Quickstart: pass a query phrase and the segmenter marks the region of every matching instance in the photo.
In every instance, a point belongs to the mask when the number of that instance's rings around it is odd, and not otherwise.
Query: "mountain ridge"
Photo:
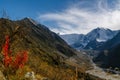
[[[106,28],[102,28],[98,27],[99,28],[96,28],[91,31],[85,35],[81,34],[76,34],[77,36],[76,37],[74,36],[75,37],[72,36],[71,38],[71,35],[72,34],[68,35],[63,36],[65,35],[60,35],[61,37],[62,38],[70,45],[74,48],[79,50],[82,49],[93,49],[93,50],[98,48],[96,47],[91,47],[94,45],[90,45],[94,43],[96,44],[96,46],[100,44],[102,45],[103,43],[113,38],[119,31],[120,30],[116,30],[114,31]],[[72,37],[74,38],[73,39],[77,40],[75,41],[73,41],[71,45],[70,41],[71,43],[71,39]],[[82,36],[80,39],[79,37],[82,35]],[[75,38],[78,37],[78,39]]]

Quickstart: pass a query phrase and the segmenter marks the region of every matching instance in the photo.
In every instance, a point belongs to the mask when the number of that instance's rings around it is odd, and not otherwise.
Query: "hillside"
[[[36,77],[38,80],[45,77],[51,80],[66,80],[75,79],[76,74],[75,70],[76,66],[78,68],[77,71],[78,71],[77,76],[78,74],[77,78],[85,80],[93,80],[97,79],[98,80],[97,78],[84,73],[85,70],[91,67],[89,60],[86,56],[80,53],[79,53],[68,45],[67,44],[64,40],[61,39],[58,35],[53,32],[52,32],[46,27],[44,25],[38,24],[33,20],[29,18],[25,18],[21,20],[15,21],[13,21],[6,19],[1,18],[0,21],[0,38],[1,36],[0,43],[0,50],[2,54],[2,48],[2,47],[5,41],[5,36],[8,35],[10,36],[10,50],[12,51],[12,55],[13,55],[17,54],[15,53],[24,50],[28,51],[28,61],[24,68],[22,69],[23,73],[21,75],[17,76],[19,74],[14,75],[10,74],[7,74],[10,76],[8,76],[10,80],[23,80],[26,73],[32,71],[34,72]],[[0,63],[3,67],[0,68],[1,71],[4,71],[4,67],[2,61],[2,55],[1,53],[0,55]]]
[[[120,31],[118,34],[111,39],[106,42],[106,43],[99,47],[97,47],[101,50],[111,49],[112,48],[118,45],[119,43],[120,45]]]

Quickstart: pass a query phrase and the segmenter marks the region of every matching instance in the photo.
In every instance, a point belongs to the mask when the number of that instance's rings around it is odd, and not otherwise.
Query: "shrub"
[[[24,65],[28,60],[28,52],[26,51],[22,51],[17,53],[16,56],[12,56],[12,51],[10,51],[10,47],[9,42],[10,41],[9,36],[6,36],[5,39],[5,43],[2,48],[3,56],[3,64],[5,68],[4,74],[5,72],[6,74],[5,75],[9,74],[10,73],[14,73],[12,74],[16,73],[16,72],[18,69],[23,67]]]

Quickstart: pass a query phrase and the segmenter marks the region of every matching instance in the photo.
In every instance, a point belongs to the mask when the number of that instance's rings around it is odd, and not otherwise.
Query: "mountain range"
[[[112,30],[104,28],[99,28],[99,27],[95,29],[94,29],[85,35],[83,34],[70,34],[60,35],[62,39],[63,38],[69,45],[78,50],[84,49],[99,50],[100,47],[109,40],[113,38],[119,31],[120,30]]]
[[[74,80],[77,78],[77,79],[90,80],[103,80],[85,73],[86,70],[92,67],[90,61],[90,59],[85,55],[77,51],[71,47],[61,38],[55,33],[51,31],[45,26],[41,24],[38,24],[37,22],[30,18],[25,18],[21,20],[18,20],[14,21],[9,19],[1,18],[0,19],[0,52],[1,50],[0,57],[0,65],[4,66],[2,67],[0,67],[0,71],[4,74],[5,68],[2,61],[3,60],[2,51],[2,47],[5,41],[5,36],[8,35],[9,35],[10,39],[10,48],[9,48],[12,52],[13,57],[16,53],[17,51],[18,53],[22,50],[24,50],[28,51],[28,61],[24,68],[20,70],[24,72],[18,76],[19,74],[16,73],[16,75],[8,74],[10,76],[6,77],[9,78],[11,80],[24,80],[24,74],[31,71],[37,74],[35,74],[35,75],[38,80],[41,80],[41,78],[46,78],[52,80]],[[77,67],[77,71],[76,69]],[[77,74],[77,77],[76,76]]]
[[[52,80],[69,80],[77,77],[78,79],[89,80],[103,80],[101,79],[96,77],[85,73],[85,71],[92,68],[93,67],[90,58],[85,54],[83,53],[87,53],[87,51],[79,52],[74,49],[84,50],[88,50],[89,54],[93,55],[94,51],[95,50],[100,50],[100,54],[95,55],[95,58],[93,58],[94,62],[101,67],[106,67],[104,68],[113,67],[120,67],[119,61],[120,61],[119,57],[120,57],[119,52],[120,54],[120,34],[119,30],[114,31],[109,29],[101,28],[97,28],[85,35],[83,34],[77,34],[63,35],[59,35],[51,31],[44,25],[38,23],[32,19],[30,18],[25,18],[21,20],[14,21],[8,19],[0,18],[0,33],[1,31],[0,38],[1,36],[0,43],[0,50],[2,54],[2,47],[5,41],[5,36],[9,34],[10,40],[10,50],[12,51],[12,55],[16,55],[16,52],[20,53],[19,52],[19,51],[24,50],[28,51],[28,56],[29,58],[27,63],[25,66],[23,75],[20,77],[23,79],[25,73],[31,71],[35,72],[37,76],[38,77],[35,78],[40,79],[45,77]],[[19,79],[21,78],[16,76],[18,75],[11,76],[10,74],[9,78],[12,79]],[[0,65],[3,65],[2,61],[3,57],[1,53],[0,55]],[[4,67],[1,67],[0,70],[4,75]],[[65,43],[64,39],[65,40],[67,41]],[[98,53],[97,51],[95,52]]]
[[[109,68],[111,67],[113,69],[117,67],[118,68],[120,68],[120,62],[119,64],[120,60],[120,30],[113,30],[102,28],[97,28],[95,29],[94,29],[85,35],[81,34],[73,34],[61,35],[61,39],[62,38],[67,42],[68,42],[69,45],[76,49],[87,53],[87,55],[90,55],[93,59],[94,62],[99,66],[103,68]]]

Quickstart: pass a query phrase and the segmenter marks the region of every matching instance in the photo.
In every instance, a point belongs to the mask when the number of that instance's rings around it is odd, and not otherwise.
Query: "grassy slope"
[[[18,52],[22,50],[27,50],[29,53],[29,60],[25,67],[23,68],[22,73],[22,74],[18,76],[19,75],[11,75],[9,76],[11,80],[16,79],[14,80],[18,79],[18,80],[22,79],[24,74],[29,71],[33,71],[36,73],[36,77],[39,79],[42,77],[47,77],[52,80],[73,80],[71,79],[75,78],[75,66],[71,65],[68,61],[66,64],[66,60],[69,60],[69,57],[76,56],[77,52],[66,44],[61,38],[54,33],[49,30],[41,25],[37,26],[32,23],[27,19],[26,19],[19,21],[12,21],[4,19],[0,19],[0,38],[1,36],[0,43],[0,50],[2,49],[2,45],[3,45],[5,41],[4,37],[5,35],[9,35],[10,37],[10,48],[12,51],[12,55],[15,55],[17,51]],[[79,64],[85,61],[84,65],[81,64],[81,68],[77,70],[79,74],[78,77],[84,80],[94,80],[97,78],[93,77],[89,76],[89,75],[84,73],[84,69],[87,61],[86,60],[79,57]],[[4,70],[4,67],[1,67],[1,71]],[[19,71],[22,71],[20,70],[19,69],[18,73],[19,74]],[[3,60],[1,59],[0,59],[1,62]],[[88,64],[87,68],[89,66]]]

